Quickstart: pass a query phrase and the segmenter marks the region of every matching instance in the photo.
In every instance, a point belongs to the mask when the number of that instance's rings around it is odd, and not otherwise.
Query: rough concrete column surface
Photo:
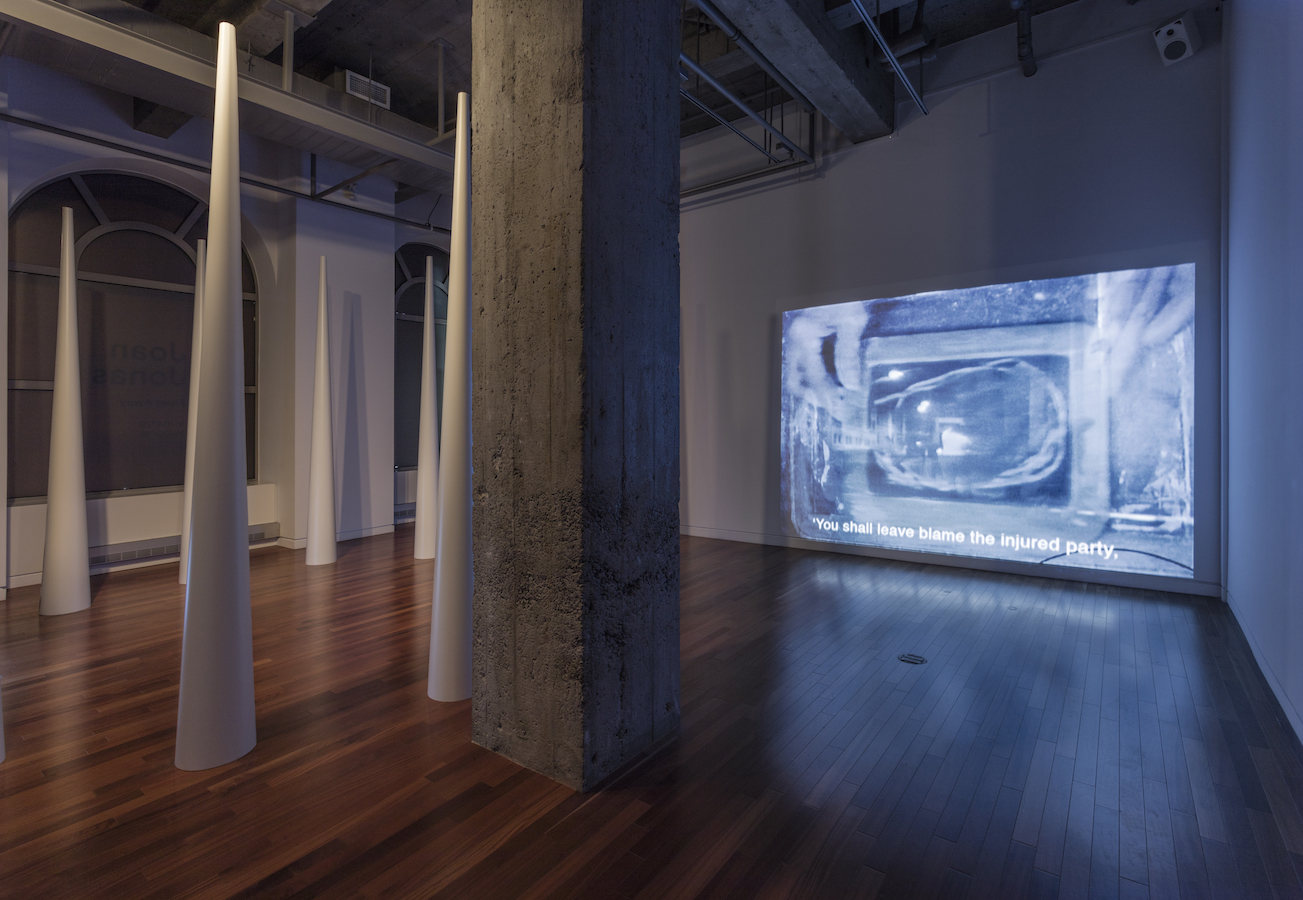
[[[575,788],[589,789],[678,724],[679,653],[678,556],[679,394],[678,122],[677,65],[680,8],[676,0],[476,0],[473,10],[472,140],[474,573],[474,741]]]

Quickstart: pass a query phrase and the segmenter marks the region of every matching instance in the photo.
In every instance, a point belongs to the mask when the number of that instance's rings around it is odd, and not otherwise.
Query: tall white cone
[[[240,239],[239,142],[235,28],[223,21],[219,31],[209,223],[193,485],[191,541],[182,650],[175,762],[179,769],[196,770],[218,767],[247,754],[256,744],[249,568]]]
[[[87,609],[91,604],[86,503],[75,261],[75,245],[72,209],[64,207],[62,211],[58,312],[56,338],[54,390],[50,441],[45,544],[39,613],[43,615],[59,615]]]
[[[432,257],[426,257],[424,330],[419,427],[416,510],[414,544],[414,556],[418,559],[430,559],[436,557],[438,529],[438,477],[439,468],[436,334],[434,296],[434,262]]]
[[[306,565],[321,565],[335,562],[337,557],[333,449],[333,432],[327,303],[326,256],[320,257],[317,333],[308,495],[308,529],[306,555]]]
[[[471,338],[469,314],[471,292],[469,95],[463,92],[458,95],[448,303],[441,450],[442,458],[439,470],[439,510],[428,684],[428,697],[440,701],[459,701],[471,696],[472,595],[471,492]]]
[[[202,340],[202,310],[206,257],[206,241],[201,239],[197,243],[195,296],[193,314],[187,436],[182,518],[181,522],[179,580],[183,584],[187,583],[190,544],[196,431],[197,427],[200,355]]]

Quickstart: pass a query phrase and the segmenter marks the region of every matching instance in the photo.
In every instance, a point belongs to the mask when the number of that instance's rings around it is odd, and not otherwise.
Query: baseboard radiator
[[[174,535],[133,542],[126,542],[89,548],[91,568],[101,571],[124,565],[137,565],[143,562],[155,560],[163,561],[179,556],[180,535]],[[258,545],[273,542],[280,536],[279,523],[267,523],[249,526],[249,545]]]

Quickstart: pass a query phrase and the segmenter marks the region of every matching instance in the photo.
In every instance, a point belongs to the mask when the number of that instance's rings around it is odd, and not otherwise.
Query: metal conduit
[[[808,163],[813,163],[814,159],[793,141],[772,125],[706,71],[697,63],[681,51],[680,62],[708,83],[745,114],[773,136],[778,143],[786,147],[796,156]]]
[[[1012,0],[1011,6],[1017,15],[1017,37],[1018,57],[1024,77],[1031,77],[1037,73],[1037,67],[1032,44],[1031,21],[1031,10],[1026,0]]]
[[[782,74],[768,60],[730,20],[709,0],[693,0],[694,5],[716,23],[729,39],[735,43],[761,67],[767,74],[807,112],[811,113],[815,111],[813,103]]]
[[[787,162],[775,156],[708,106],[698,98],[680,87],[680,95],[689,101],[722,125],[730,130],[765,155],[774,162],[781,164]]]
[[[63,128],[9,113],[0,111],[0,121],[6,122],[123,152],[132,155],[211,175],[211,167],[178,157],[154,152],[135,146]],[[407,219],[359,206],[354,206],[308,194],[259,179],[241,175],[239,179],[241,183],[298,198],[429,231],[450,234],[449,229]]]
[[[850,0],[853,6],[867,27],[875,41],[917,105],[924,115],[928,115],[928,110],[918,92],[905,74],[899,62],[893,53],[881,32],[867,11],[862,0]]]

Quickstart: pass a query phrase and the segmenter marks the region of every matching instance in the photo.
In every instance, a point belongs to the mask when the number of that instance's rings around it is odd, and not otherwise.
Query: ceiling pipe
[[[708,106],[698,98],[680,87],[680,95],[704,112],[718,123],[727,128],[766,156],[775,163],[781,164],[785,162],[774,155]]]
[[[771,134],[778,143],[786,147],[796,156],[808,163],[814,163],[813,157],[780,131],[773,126],[711,75],[694,60],[681,51],[680,62],[701,78],[765,130]]]
[[[891,55],[900,60],[908,54],[925,48],[931,43],[932,37],[926,27],[921,26],[910,29],[891,42]],[[880,49],[875,52],[875,57],[880,64],[887,64],[887,57]]]
[[[903,83],[911,97],[924,115],[928,115],[928,110],[917,90],[906,76],[896,56],[892,54],[890,47],[874,21],[867,11],[862,0],[851,0],[851,3],[880,49],[885,55],[895,73]]]
[[[282,64],[282,90],[293,93],[294,57],[295,27],[295,16],[293,11],[288,9],[284,12]]]
[[[1011,7],[1017,14],[1017,36],[1018,58],[1021,65],[1024,77],[1030,77],[1038,72],[1033,50],[1031,28],[1031,13],[1028,0],[1011,0]]]
[[[139,147],[67,129],[0,111],[0,121],[18,125],[78,141],[119,151],[128,155],[153,160],[207,175],[211,175],[211,168],[188,160],[169,155],[156,153]],[[239,181],[243,184],[277,193],[342,209],[347,209],[361,214],[428,231],[449,234],[449,229],[423,222],[406,219],[363,206],[346,204],[319,197],[315,192],[315,175],[311,194],[259,179],[241,175]],[[312,154],[313,168],[315,173],[315,154]]]
[[[901,60],[908,54],[926,47],[932,43],[933,35],[923,22],[923,17],[926,0],[918,0],[910,29],[900,34],[890,43],[891,55]],[[885,64],[887,60],[880,48],[874,56],[880,64]]]
[[[807,112],[812,113],[816,110],[813,103],[778,70],[767,59],[733,23],[709,0],[694,0],[695,6],[712,19],[728,38],[734,42],[764,70],[773,80]]]

